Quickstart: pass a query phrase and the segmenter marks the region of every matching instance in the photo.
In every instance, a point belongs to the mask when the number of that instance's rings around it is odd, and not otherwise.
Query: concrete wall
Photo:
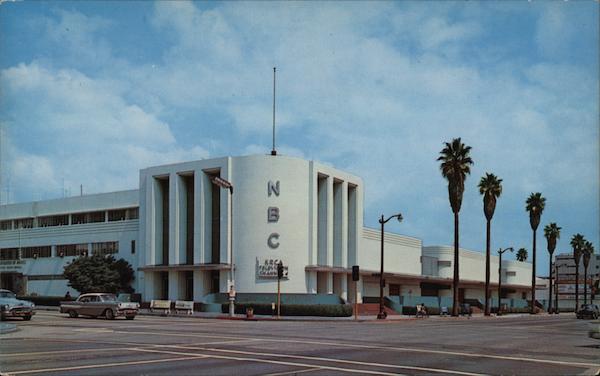
[[[384,235],[384,272],[389,273],[399,273],[413,275],[420,275],[421,271],[421,262],[420,260],[422,243],[420,239],[386,232]],[[361,269],[367,270],[371,270],[379,272],[380,268],[381,240],[381,232],[374,229],[364,228],[362,232],[361,246],[359,256],[359,262]]]

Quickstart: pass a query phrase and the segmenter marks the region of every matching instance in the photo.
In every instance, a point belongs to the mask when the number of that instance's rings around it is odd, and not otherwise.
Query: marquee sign
[[[0,261],[0,270],[5,271],[16,271],[22,269],[23,267],[26,263],[26,261],[22,260],[4,260]]]
[[[269,259],[259,260],[259,258],[256,258],[257,277],[262,278],[277,278],[277,266],[280,261],[284,261],[277,259]],[[283,278],[286,279],[288,278],[288,267],[284,263],[283,270]]]

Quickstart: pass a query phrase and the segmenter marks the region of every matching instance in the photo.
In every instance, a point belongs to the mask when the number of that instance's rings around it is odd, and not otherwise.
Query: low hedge
[[[24,300],[32,302],[37,306],[59,306],[61,301],[72,300],[75,299],[67,299],[62,296],[17,296],[18,299]]]
[[[311,316],[334,317],[348,317],[353,315],[352,305],[332,304],[297,305],[299,304],[281,304],[281,316]],[[235,304],[235,314],[245,314],[247,308],[253,308],[254,314],[263,315],[272,315],[276,314],[276,306],[274,311],[271,304],[259,303],[242,303],[238,304]],[[221,308],[223,313],[229,312],[229,303],[223,303]]]

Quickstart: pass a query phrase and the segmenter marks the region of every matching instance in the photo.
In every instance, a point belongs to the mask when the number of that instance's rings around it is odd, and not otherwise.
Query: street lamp
[[[222,188],[229,190],[230,198],[230,211],[229,216],[230,218],[231,228],[229,236],[230,247],[230,278],[231,284],[229,290],[229,316],[233,317],[235,310],[235,279],[233,257],[234,253],[233,252],[233,185],[228,181],[222,178],[216,176],[211,179],[212,183]]]
[[[384,219],[383,213],[379,221],[381,225],[381,255],[380,260],[381,258],[380,273],[380,303],[379,312],[376,319],[385,319],[387,315],[386,314],[384,308],[383,290],[384,286],[384,281],[383,277],[384,271],[384,226],[387,222],[393,218],[397,218],[398,222],[401,222],[403,219],[402,214],[398,213],[389,217],[390,218]]]
[[[500,248],[498,251],[499,258],[498,279],[498,310],[497,315],[500,316],[501,314],[501,292],[502,278],[501,274],[502,266],[502,254],[507,251],[513,252],[513,247],[509,247],[504,249]]]

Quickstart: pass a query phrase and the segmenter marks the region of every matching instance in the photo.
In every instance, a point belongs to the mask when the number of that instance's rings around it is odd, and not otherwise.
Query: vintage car
[[[116,317],[122,316],[131,321],[138,314],[139,304],[125,301],[119,300],[116,295],[108,293],[89,293],[82,294],[74,301],[64,301],[60,303],[60,312],[69,314],[70,317],[75,318],[81,315],[94,317],[102,316],[108,319],[113,319]]]
[[[598,319],[599,316],[600,318],[600,309],[598,305],[592,304],[582,304],[580,310],[577,311],[576,316],[579,319],[594,319],[592,320]]]
[[[34,309],[35,307],[34,303],[28,301],[22,300],[17,299],[14,293],[9,290],[0,289],[0,316],[1,320],[12,317],[21,317],[25,320],[30,320],[35,313]]]

